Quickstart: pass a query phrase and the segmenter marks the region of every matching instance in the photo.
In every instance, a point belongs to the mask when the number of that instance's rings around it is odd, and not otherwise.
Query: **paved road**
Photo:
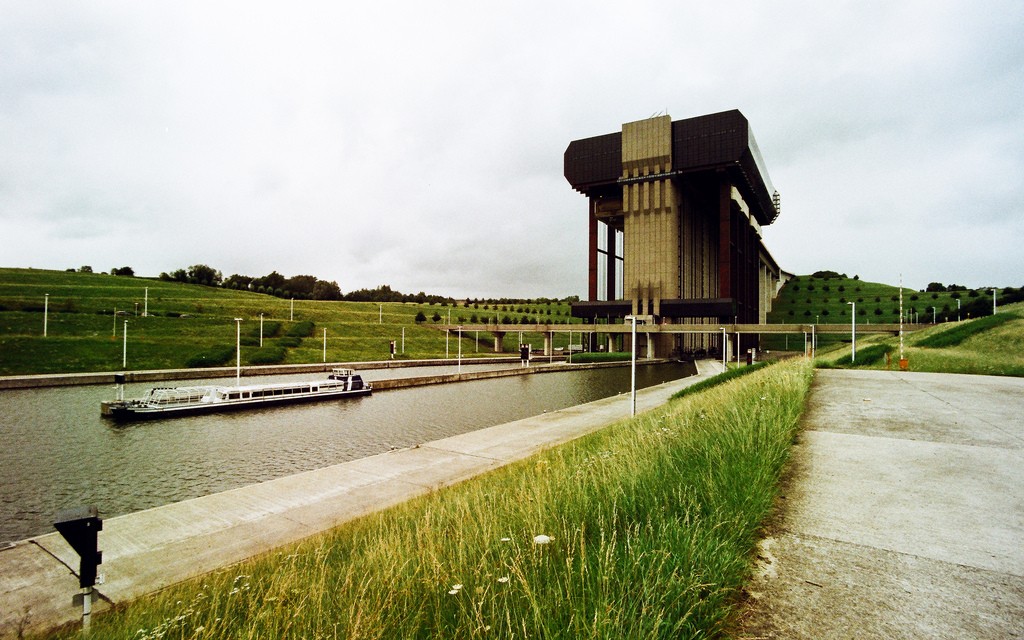
[[[760,549],[760,569],[751,587],[740,638],[1024,638],[1024,379],[925,373],[818,370],[799,442],[795,447],[779,513]]]
[[[599,429],[629,416],[629,394],[622,395],[397,451],[106,520],[98,541],[104,556],[100,571],[107,574],[94,613],[153,591],[329,529],[344,522],[483,473]],[[70,567],[78,568],[78,556],[56,532],[0,550],[0,638],[18,638],[19,628],[36,631],[81,618],[81,601],[72,603],[79,584]],[[698,376],[637,391],[637,412],[663,405],[675,391],[721,371],[719,362],[698,362]]]

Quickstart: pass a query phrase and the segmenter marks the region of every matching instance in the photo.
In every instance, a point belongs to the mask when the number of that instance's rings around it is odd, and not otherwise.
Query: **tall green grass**
[[[971,337],[1017,319],[1015,314],[1003,312],[1005,313],[987,316],[966,322],[958,323],[951,328],[937,333],[933,333],[916,342],[916,346],[928,348],[940,348],[960,345],[964,341]]]
[[[701,392],[730,381],[753,373],[759,369],[767,366],[770,362],[762,361],[749,366],[728,369],[716,375],[684,388],[672,396],[675,399]]]
[[[92,635],[98,638],[347,638],[351,639],[430,638],[705,638],[723,635],[749,573],[759,526],[770,509],[813,373],[807,360],[786,362],[686,398],[508,467],[346,525],[292,546],[150,596],[93,620]]]

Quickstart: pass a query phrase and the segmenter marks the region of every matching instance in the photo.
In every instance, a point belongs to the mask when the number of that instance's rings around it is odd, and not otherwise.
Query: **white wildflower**
[[[536,545],[542,545],[549,544],[552,540],[552,538],[543,534],[539,534],[541,535],[536,535],[533,539],[533,543]]]

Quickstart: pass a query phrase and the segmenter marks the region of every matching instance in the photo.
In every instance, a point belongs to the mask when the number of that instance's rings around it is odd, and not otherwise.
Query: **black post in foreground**
[[[98,516],[98,509],[94,506],[84,506],[61,511],[57,514],[54,525],[57,530],[80,556],[79,583],[83,591],[83,630],[87,630],[90,622],[93,588],[96,582],[98,565],[102,563],[102,554],[98,549],[98,532],[102,530],[102,520]]]

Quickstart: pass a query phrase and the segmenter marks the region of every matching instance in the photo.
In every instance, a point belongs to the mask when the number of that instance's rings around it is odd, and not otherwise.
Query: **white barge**
[[[101,403],[101,415],[116,420],[132,420],[152,418],[165,418],[202,413],[246,409],[279,404],[287,404],[337,398],[369,395],[372,391],[372,385],[363,381],[362,377],[352,369],[334,368],[325,380],[273,383],[239,386],[210,386],[164,387],[153,388],[144,397],[133,399],[123,399],[125,376],[121,374],[114,375],[118,388],[117,400]]]

